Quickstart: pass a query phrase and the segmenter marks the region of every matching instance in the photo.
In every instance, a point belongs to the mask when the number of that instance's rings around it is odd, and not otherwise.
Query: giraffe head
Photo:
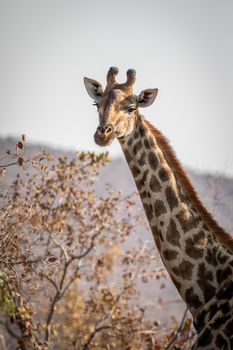
[[[118,73],[118,69],[112,66],[107,73],[107,84],[104,90],[102,86],[98,81],[84,77],[84,83],[87,91],[91,98],[93,98],[99,114],[99,125],[95,133],[94,138],[96,143],[101,146],[109,145],[113,141],[115,137],[120,138],[128,136],[133,131],[138,114],[138,107],[146,107],[152,104],[156,97],[159,89],[151,89],[143,90],[138,96],[133,93],[133,85],[136,79],[136,71],[130,68],[127,72],[127,78],[126,82],[121,84],[116,81],[116,76]]]

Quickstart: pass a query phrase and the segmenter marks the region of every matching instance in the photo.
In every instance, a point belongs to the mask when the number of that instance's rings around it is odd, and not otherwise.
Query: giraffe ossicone
[[[139,107],[147,107],[153,103],[158,93],[158,89],[144,89],[139,95],[133,94],[133,85],[136,79],[136,72],[132,69],[127,70],[127,82],[119,84],[116,80],[118,69],[112,66],[107,73],[107,84],[105,88],[96,80],[84,78],[84,82],[88,93],[94,100],[99,114],[99,125],[94,136],[95,142],[103,147],[109,144],[117,137],[126,159],[135,181],[155,242],[165,266],[174,284],[193,316],[197,337],[193,348],[198,350],[233,349],[233,239],[216,222],[202,203],[192,185],[169,143],[160,131],[150,124],[139,112]]]

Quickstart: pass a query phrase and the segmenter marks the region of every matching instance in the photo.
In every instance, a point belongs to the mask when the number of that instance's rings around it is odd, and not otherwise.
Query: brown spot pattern
[[[159,182],[155,176],[153,175],[152,174],[149,185],[151,190],[154,192],[159,192],[161,190],[161,186]]]
[[[218,269],[217,274],[216,273],[218,283],[220,284],[228,278],[232,273],[232,271],[230,267],[228,266],[222,269]]]
[[[213,273],[207,269],[204,263],[202,263],[198,266],[197,277],[197,282],[200,288],[203,292],[203,294],[205,301],[206,302],[212,298],[215,295],[216,291],[215,287],[211,284],[211,281],[213,281]]]
[[[151,229],[153,235],[158,235],[158,230],[157,226],[152,226]]]
[[[141,193],[140,194],[141,199],[147,198],[147,192],[145,191]]]
[[[164,259],[169,261],[172,260],[176,259],[178,254],[178,252],[171,249],[165,249],[163,252]]]
[[[207,231],[209,231],[209,229],[207,225],[205,224],[203,224],[203,229]]]
[[[202,304],[198,296],[195,294],[194,289],[195,288],[191,287],[187,289],[185,293],[185,299],[188,305],[192,308],[198,309]]]
[[[179,243],[180,235],[180,234],[178,230],[177,229],[175,221],[172,219],[171,219],[167,229],[166,237],[168,242],[175,246],[181,247],[180,246],[180,241]]]
[[[149,172],[148,168],[147,170],[144,171],[142,179],[145,183],[146,182],[147,176]]]
[[[133,160],[132,156],[131,156],[129,151],[126,149],[124,151],[125,157],[128,163]]]
[[[161,249],[161,234],[160,230],[158,230],[157,226],[153,226],[152,228],[151,226],[151,230],[156,244],[158,250],[160,251]]]
[[[165,193],[166,199],[171,211],[173,211],[173,210],[178,204],[178,200],[175,192],[171,186],[170,186],[166,188]]]
[[[150,221],[153,217],[153,209],[152,205],[145,203],[143,203],[144,208],[148,219]]]
[[[163,167],[160,168],[162,169],[160,169],[158,174],[161,180],[161,181],[165,182],[169,180],[170,177],[169,174],[168,170]]]
[[[142,191],[140,190],[144,187],[144,183],[143,179],[139,179],[141,180],[136,181],[136,185],[138,189],[138,191]]]
[[[202,335],[198,337],[197,348],[197,349],[199,348],[203,348],[207,346],[212,342],[213,338],[212,332],[211,332],[210,328],[206,328],[202,334]]]
[[[212,272],[207,270],[205,264],[203,263],[201,263],[198,267],[197,277],[200,279],[209,280],[209,281],[213,281],[213,274]]]
[[[130,147],[133,142],[134,138],[132,137],[130,137],[128,141],[128,144]]]
[[[232,335],[233,325],[233,320],[229,321],[231,322],[228,322],[224,330],[225,335],[228,337],[230,337]]]
[[[203,280],[199,280],[198,278],[197,283],[198,285],[203,292],[204,299],[206,303],[216,294],[216,290],[214,286],[207,280],[201,279]]]
[[[217,258],[218,258],[219,263],[221,264],[225,264],[226,262],[229,258],[229,256],[223,254],[222,251],[220,251]]]
[[[217,251],[216,247],[214,247],[212,248],[207,250],[206,257],[206,261],[210,264],[214,266],[214,267],[218,265],[218,261],[216,255],[217,255]]]
[[[185,210],[182,209],[176,216],[184,232],[186,232],[196,227],[200,221],[200,217],[199,216],[195,216],[195,217],[192,215],[188,217],[186,215]]]
[[[219,333],[216,337],[216,346],[220,349],[229,349],[228,343],[224,337],[220,334]]]
[[[141,137],[144,137],[145,135],[145,128],[144,128],[141,126],[139,126],[139,133]]]
[[[153,235],[154,237],[154,235],[158,235],[158,236],[162,242],[163,241],[164,241],[162,234],[162,232],[156,227],[158,226],[152,226],[151,228]]]
[[[158,165],[158,160],[156,156],[153,152],[149,152],[148,158],[149,164],[152,170],[156,170]]]
[[[150,144],[148,140],[146,139],[144,140],[144,144],[146,148],[146,149],[150,149]]]
[[[142,147],[142,143],[140,139],[135,145],[134,144],[133,151],[134,155],[136,155],[141,148]]]
[[[138,164],[141,166],[145,165],[146,163],[145,159],[146,157],[145,153],[144,151],[141,155],[139,161],[138,159]]]
[[[156,217],[158,217],[163,214],[167,212],[166,208],[163,202],[164,201],[158,200],[156,200],[154,204],[154,210]]]
[[[197,234],[192,237],[188,238],[186,241],[185,253],[189,256],[194,259],[198,259],[201,258],[204,254],[204,249],[201,248],[197,246],[198,242],[204,237],[204,234],[201,230],[201,232]]]
[[[194,266],[193,264],[188,261],[184,260],[177,266],[178,267],[173,268],[173,272],[177,275],[181,277],[185,280],[191,280],[192,278],[192,274]]]
[[[133,176],[136,177],[140,174],[140,170],[137,166],[133,166],[131,169]]]
[[[136,180],[136,184],[139,191],[145,186],[145,181],[146,183],[147,176],[149,172],[148,168],[147,170],[145,170],[141,179],[140,180]]]

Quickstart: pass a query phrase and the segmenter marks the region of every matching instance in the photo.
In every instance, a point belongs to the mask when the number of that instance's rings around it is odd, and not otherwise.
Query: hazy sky
[[[0,0],[0,136],[27,134],[29,140],[33,142],[41,142],[65,148],[103,150],[94,144],[93,135],[97,125],[97,112],[84,88],[82,76],[87,76],[105,83],[106,72],[110,66],[116,66],[120,69],[119,80],[124,82],[126,70],[131,67],[136,69],[137,73],[135,92],[139,93],[142,89],[155,87],[159,88],[159,94],[155,102],[151,107],[141,110],[145,116],[169,138],[178,156],[185,165],[201,170],[225,172],[233,176],[233,0],[146,0],[142,1],[120,0],[116,1],[106,0],[91,1],[65,0]],[[109,149],[112,156],[121,155],[121,150],[116,140]]]

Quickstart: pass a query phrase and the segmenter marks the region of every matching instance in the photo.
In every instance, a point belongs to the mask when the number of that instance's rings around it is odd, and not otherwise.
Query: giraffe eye
[[[97,111],[99,111],[99,104],[98,104],[95,102],[92,104],[97,107]]]
[[[127,110],[127,111],[130,115],[133,111],[135,111],[136,108],[134,107],[129,107]]]

